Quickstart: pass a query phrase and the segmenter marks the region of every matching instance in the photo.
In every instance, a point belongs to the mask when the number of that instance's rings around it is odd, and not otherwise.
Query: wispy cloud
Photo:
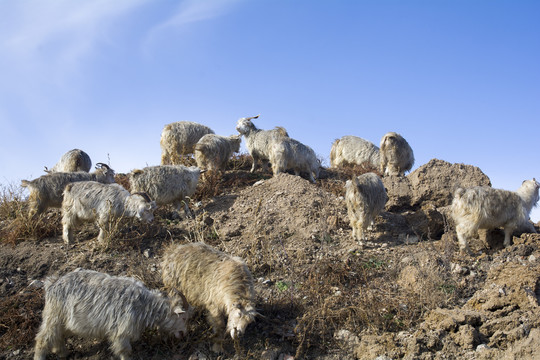
[[[101,33],[117,18],[146,2],[151,0],[114,0],[80,1],[62,0],[41,2],[20,0],[15,2],[1,2],[0,11],[7,20],[0,27],[0,51],[12,56],[23,57],[39,56],[50,47],[54,47],[60,57],[72,59],[82,56],[95,45]]]
[[[70,116],[67,110],[70,97],[76,96],[84,75],[83,66],[90,64],[90,60],[100,46],[108,42],[111,28],[133,10],[152,0],[58,0],[44,1],[18,0],[16,1],[0,1],[0,12],[3,18],[0,27],[0,106],[12,108],[16,102],[18,111],[26,111],[36,123],[41,121],[42,114],[46,113],[52,118],[59,118],[63,115]],[[17,115],[9,111],[5,116],[9,121]]]
[[[180,28],[189,24],[199,22],[216,18],[225,14],[236,4],[244,0],[183,0],[178,6],[173,14],[163,22],[153,27],[148,33],[143,43],[143,47],[144,49],[148,48],[155,39],[165,32],[169,31],[172,29]]]

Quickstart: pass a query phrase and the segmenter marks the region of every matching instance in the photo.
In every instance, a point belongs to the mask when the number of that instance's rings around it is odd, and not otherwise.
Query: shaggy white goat
[[[49,352],[54,352],[64,359],[67,355],[65,336],[74,335],[88,338],[109,339],[112,351],[122,360],[131,360],[131,342],[138,340],[144,329],[155,327],[164,332],[180,337],[181,333],[186,333],[187,305],[181,297],[165,298],[157,291],[148,289],[140,282],[132,278],[111,276],[106,274],[88,270],[82,270],[69,273],[59,278],[49,277],[45,282],[45,306],[43,312],[43,320],[36,338],[34,360],[44,360]]]
[[[263,162],[266,169],[267,163],[270,157],[271,150],[274,140],[283,138],[284,137],[288,137],[288,133],[284,128],[280,127],[270,130],[265,130],[257,129],[251,120],[259,118],[259,114],[257,116],[238,119],[236,129],[240,134],[244,136],[249,154],[253,157],[253,164],[251,170],[252,173],[257,169],[259,160]]]
[[[538,203],[540,183],[533,179],[524,181],[519,189],[515,192],[483,186],[479,186],[466,189],[460,188],[456,189],[451,208],[451,215],[456,225],[456,229],[459,245],[461,251],[471,253],[468,243],[469,239],[476,235],[478,229],[491,229],[503,226],[505,235],[504,246],[511,246],[511,237],[514,230],[527,223],[531,210]]]
[[[154,220],[153,212],[157,205],[144,193],[135,193],[131,194],[119,184],[103,184],[92,181],[84,181],[69,184],[65,187],[62,208],[62,214],[63,236],[64,242],[68,244],[73,241],[72,229],[80,223],[85,222],[95,221],[100,229],[98,237],[98,241],[102,243],[105,241],[105,233],[110,233],[110,227],[115,225],[115,221],[123,217],[135,217],[141,221],[150,222]]]
[[[160,144],[162,153],[161,158],[161,165],[179,164],[183,155],[187,155],[193,153],[195,144],[206,134],[214,134],[214,131],[207,126],[193,122],[181,121],[165,125],[161,135]]]
[[[380,177],[373,173],[367,173],[346,181],[345,185],[346,193],[345,198],[353,237],[359,241],[366,240],[365,232],[369,226],[373,225],[375,217],[383,210],[388,198],[386,190]]]
[[[49,173],[60,172],[75,172],[80,171],[89,172],[92,164],[90,157],[87,153],[79,149],[73,149],[64,154],[61,158],[58,163],[53,166],[50,170],[45,166],[45,172]]]
[[[207,170],[225,170],[228,160],[234,153],[239,151],[241,142],[241,135],[235,135],[227,137],[213,134],[207,134],[200,139],[195,146],[195,159],[199,168]]]
[[[299,176],[301,172],[307,173],[311,182],[314,183],[317,177],[318,179],[320,163],[315,154],[315,153],[309,146],[305,145],[294,139],[285,137],[273,142],[270,153],[270,159],[274,176],[289,169],[293,169],[296,175]]]
[[[203,243],[190,243],[183,245],[172,245],[165,250],[162,265],[162,274],[164,284],[171,289],[175,289],[184,294],[191,305],[206,310],[208,322],[212,325],[215,336],[214,351],[221,351],[225,327],[223,318],[228,316],[226,331],[233,338],[242,336],[248,324],[254,321],[256,315],[253,279],[251,273],[242,259],[228,255]]]
[[[86,181],[95,181],[103,183],[115,183],[115,172],[108,165],[101,163],[97,163],[95,172],[91,173],[83,172],[70,172],[64,173],[62,172],[47,174],[31,181],[23,180],[21,186],[26,188],[30,191],[29,200],[29,212],[30,216],[38,215],[50,207],[54,207],[58,208],[62,206],[63,192],[66,185],[73,182]]]
[[[411,170],[414,164],[414,159],[413,150],[405,139],[400,135],[394,132],[389,132],[382,137],[380,145],[380,170],[385,175],[404,175],[405,172]]]
[[[183,205],[186,216],[191,216],[187,199],[195,193],[197,185],[201,172],[199,168],[194,166],[188,167],[181,165],[162,165],[158,166],[145,167],[141,170],[133,170],[129,175],[129,179],[131,191],[136,192],[142,192],[146,193],[155,201],[158,206],[172,204],[178,211]]]
[[[380,165],[379,152],[379,148],[367,140],[355,136],[349,135],[336,140],[333,142],[330,154],[330,161],[331,167],[338,167],[350,165],[360,165],[364,163],[367,163],[374,168],[378,169]]]

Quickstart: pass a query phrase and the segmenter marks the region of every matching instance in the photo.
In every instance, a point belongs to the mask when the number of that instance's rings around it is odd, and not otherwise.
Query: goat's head
[[[154,217],[153,212],[157,207],[155,202],[151,200],[148,194],[142,192],[132,193],[132,196],[137,198],[138,202],[137,207],[136,217],[140,220],[149,223],[153,221]]]
[[[180,291],[175,290],[170,293],[170,299],[171,309],[172,313],[170,317],[171,318],[171,322],[168,326],[169,331],[174,334],[176,338],[180,338],[181,336],[185,336],[187,332],[187,327],[186,325],[192,312],[190,307],[185,297]]]
[[[227,325],[227,331],[233,339],[240,337],[244,334],[245,330],[249,324],[255,320],[255,316],[258,314],[255,308],[251,304],[245,307],[237,303],[232,305],[232,307],[229,312],[228,320]]]
[[[96,172],[98,172],[104,175],[106,180],[106,183],[114,183],[115,181],[115,171],[106,164],[102,163],[96,163]]]
[[[250,120],[255,119],[259,117],[259,115],[256,115],[258,116],[242,118],[238,120],[237,124],[236,129],[240,134],[245,135],[249,133],[251,131],[256,129],[255,125]]]

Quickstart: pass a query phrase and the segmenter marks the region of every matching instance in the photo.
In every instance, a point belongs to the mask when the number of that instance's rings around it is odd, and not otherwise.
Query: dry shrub
[[[0,197],[0,237],[3,242],[15,245],[19,242],[25,239],[41,239],[58,235],[61,227],[60,222],[61,215],[59,209],[53,209],[33,218],[28,215],[28,204],[22,187],[12,185],[2,186]]]
[[[422,264],[416,263],[404,266],[396,258],[391,262],[387,259],[361,257],[356,254],[350,254],[346,261],[325,258],[313,264],[306,274],[302,274],[304,281],[299,288],[299,297],[306,299],[300,304],[301,312],[295,331],[298,344],[296,357],[302,357],[309,348],[314,347],[319,349],[328,347],[336,331],[346,329],[357,334],[366,328],[378,332],[396,332],[413,327],[421,321],[426,311],[439,307],[446,307],[457,298],[457,286],[450,273],[446,262],[439,257]],[[410,287],[403,283],[403,278],[408,272],[412,273]]]
[[[197,185],[197,189],[193,197],[194,200],[199,201],[206,199],[210,199],[216,196],[222,192],[222,176],[221,172],[217,171],[207,171],[202,174]]]
[[[197,166],[195,159],[193,154],[183,155],[176,153],[175,153],[171,155],[171,164],[176,165],[183,165],[188,167],[193,166]]]
[[[34,289],[28,290],[0,300],[0,348],[14,348],[25,347],[29,344],[32,344],[36,333],[41,321],[41,314],[44,302],[43,290]]]
[[[123,187],[127,190],[131,192],[129,178],[127,174],[120,173],[115,175],[115,182]]]
[[[239,170],[249,171],[251,168],[253,160],[251,156],[249,154],[245,153],[237,153],[239,154],[234,154],[229,160],[227,165],[227,169],[234,170],[238,171]]]

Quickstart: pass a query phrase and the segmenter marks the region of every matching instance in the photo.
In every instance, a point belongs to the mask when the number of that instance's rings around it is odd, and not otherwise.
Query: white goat
[[[207,311],[207,318],[213,329],[215,336],[214,351],[220,351],[222,347],[221,343],[223,339],[225,327],[223,318],[228,316],[226,331],[233,339],[242,336],[247,326],[254,320],[256,315],[253,279],[251,273],[242,259],[228,255],[203,243],[190,243],[183,245],[172,245],[165,250],[162,265],[162,275],[165,286],[179,291],[184,294],[191,305]]]
[[[315,180],[319,175],[319,171],[320,163],[315,154],[315,153],[309,146],[305,145],[294,139],[284,137],[273,142],[270,153],[270,159],[274,176],[289,169],[293,169],[296,175],[299,176],[301,172],[307,173],[311,182],[315,184]]]
[[[92,164],[90,157],[87,153],[79,149],[73,149],[64,154],[61,158],[58,163],[53,166],[50,170],[45,166],[45,172],[49,173],[60,172],[75,172],[80,171],[89,172]]]
[[[380,145],[380,170],[385,175],[404,175],[405,172],[411,170],[414,164],[414,159],[413,150],[405,139],[400,135],[394,132],[389,132],[382,137]]]
[[[235,135],[228,137],[212,134],[207,134],[200,139],[195,146],[195,159],[199,168],[209,170],[225,170],[228,161],[231,156],[240,149],[241,135]]]
[[[147,328],[156,327],[163,332],[173,334],[177,337],[186,333],[187,305],[183,297],[165,298],[157,291],[148,289],[140,282],[132,278],[111,276],[106,274],[88,270],[82,270],[69,273],[59,278],[49,277],[45,282],[45,306],[43,312],[43,320],[36,338],[34,360],[44,360],[49,352],[56,352],[62,359],[68,355],[64,340],[66,336],[73,335],[89,338],[108,339],[111,344],[111,350],[122,360],[131,360],[131,342],[138,340],[142,332]]]
[[[346,193],[345,198],[353,237],[360,241],[367,239],[365,232],[369,226],[373,225],[375,217],[383,210],[388,198],[386,190],[380,177],[373,173],[367,173],[346,181],[345,185]]]
[[[503,226],[505,235],[504,242],[505,247],[511,245],[511,237],[514,230],[527,223],[531,210],[539,200],[539,192],[540,184],[534,179],[524,181],[519,189],[515,192],[483,186],[479,186],[466,189],[460,188],[456,189],[451,208],[451,214],[456,226],[459,245],[461,251],[471,253],[468,243],[469,239],[476,235],[478,229],[491,229]]]
[[[66,185],[73,182],[86,181],[95,181],[103,183],[115,183],[115,172],[107,165],[99,162],[96,166],[96,171],[92,173],[82,172],[62,172],[47,174],[31,181],[23,180],[21,186],[27,188],[30,192],[29,198],[30,216],[38,215],[50,207],[54,207],[58,208],[62,206],[63,192]]]
[[[279,139],[284,137],[288,137],[288,133],[284,128],[280,127],[270,130],[265,130],[257,129],[251,120],[260,117],[258,116],[243,118],[239,119],[237,123],[236,130],[245,137],[246,145],[249,153],[253,159],[253,164],[250,172],[253,172],[257,169],[259,160],[263,162],[266,169],[267,163],[269,159],[271,150],[274,140]]]
[[[350,165],[360,165],[364,163],[367,163],[374,168],[378,169],[380,165],[379,152],[379,148],[367,140],[355,136],[349,135],[336,140],[333,142],[330,154],[330,159],[331,167],[338,167]]]
[[[95,221],[100,229],[98,237],[98,241],[102,243],[105,241],[105,234],[110,233],[111,227],[115,225],[115,221],[123,217],[135,217],[141,221],[150,222],[154,220],[153,212],[157,205],[144,193],[135,193],[131,194],[119,184],[103,184],[92,181],[85,181],[68,184],[65,188],[62,209],[63,240],[67,244],[73,241],[72,229],[80,223],[85,222]]]
[[[186,215],[191,216],[187,198],[191,197],[195,192],[200,175],[202,173],[200,169],[194,166],[188,167],[181,165],[163,165],[157,166],[146,167],[141,170],[133,170],[129,175],[129,179],[131,191],[136,192],[142,192],[146,193],[155,201],[158,206],[172,204],[178,211],[183,206]]]
[[[181,121],[165,125],[161,135],[160,144],[162,153],[161,158],[161,165],[179,164],[183,154],[186,155],[193,153],[195,145],[205,134],[214,134],[213,130],[206,126],[198,123],[185,121]]]

